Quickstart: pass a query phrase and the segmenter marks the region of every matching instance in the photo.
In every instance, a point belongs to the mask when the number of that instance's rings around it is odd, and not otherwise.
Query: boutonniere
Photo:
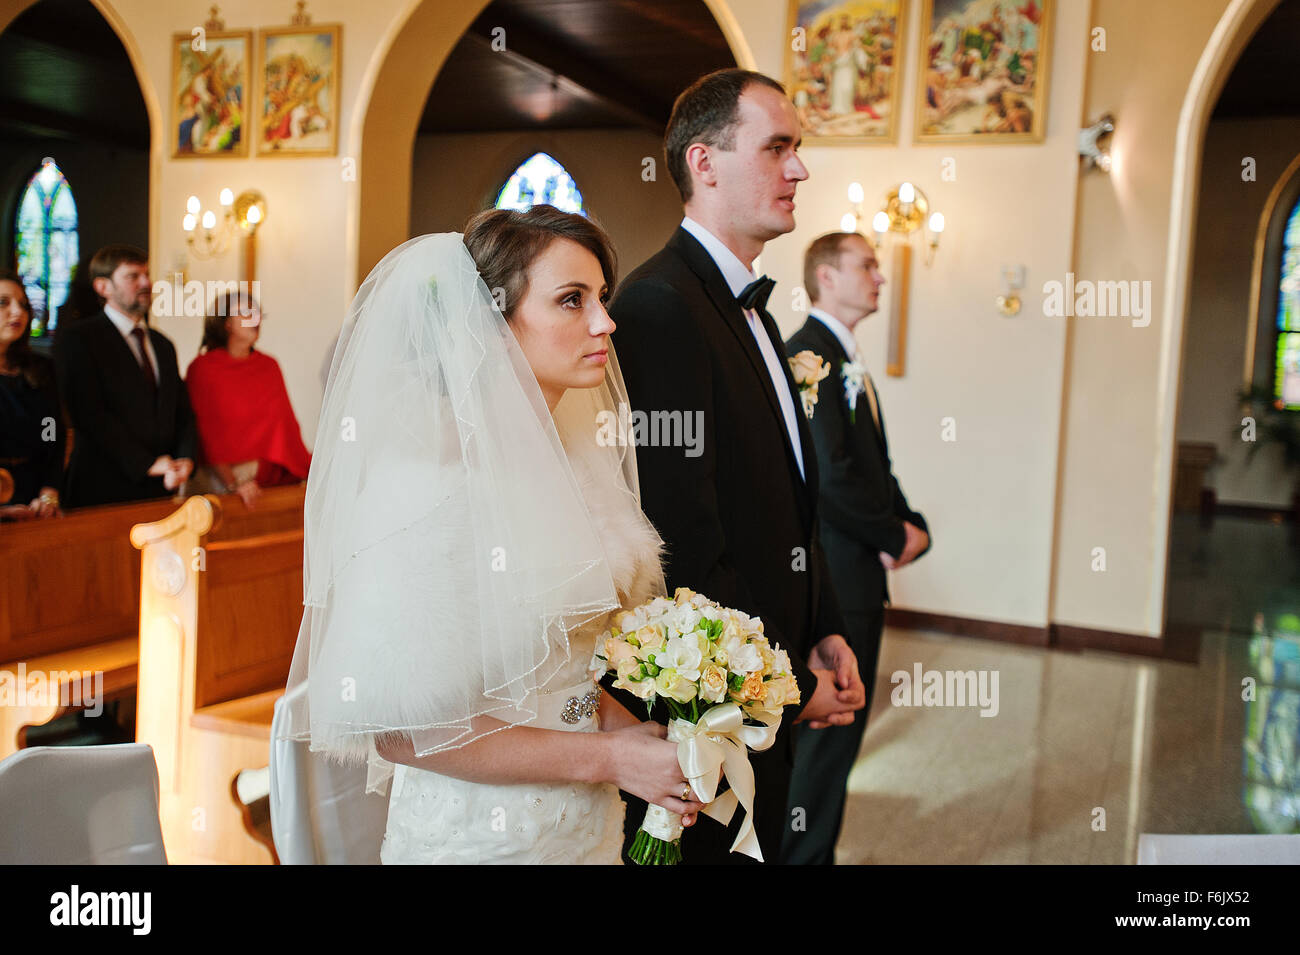
[[[844,361],[841,367],[841,375],[843,380],[846,397],[850,412],[851,423],[856,423],[856,408],[857,398],[866,392],[866,378],[867,370],[865,365],[855,362]]]
[[[830,374],[830,364],[823,361],[822,357],[809,350],[803,350],[788,359],[795,382],[798,387],[804,412],[807,418],[811,419],[818,399],[818,383]]]

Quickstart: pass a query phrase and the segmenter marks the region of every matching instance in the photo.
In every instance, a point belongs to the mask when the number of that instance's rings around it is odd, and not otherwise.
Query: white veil
[[[374,751],[374,734],[397,732],[410,736],[417,756],[459,747],[485,735],[536,718],[536,694],[569,658],[569,631],[620,605],[608,561],[569,461],[580,454],[589,473],[640,503],[633,447],[599,438],[602,413],[617,414],[627,395],[612,347],[603,386],[568,390],[552,417],[529,365],[457,232],[413,238],[388,254],[368,276],[352,303],[333,355],[305,497],[304,614],[288,680],[289,708],[279,739],[310,740],[310,748],[351,764],[368,763],[366,791],[381,791],[393,768]]]

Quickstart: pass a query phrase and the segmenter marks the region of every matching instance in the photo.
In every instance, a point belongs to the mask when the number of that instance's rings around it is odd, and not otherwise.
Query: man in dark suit
[[[892,471],[878,396],[858,354],[853,328],[876,309],[879,289],[884,283],[872,245],[857,233],[830,233],[815,240],[805,254],[804,283],[813,306],[808,320],[786,343],[789,356],[808,349],[830,364],[831,374],[820,383],[818,403],[811,422],[820,484],[820,531],[832,580],[846,620],[846,632],[857,659],[868,706],[854,724],[809,734],[796,729],[796,766],[789,804],[792,813],[802,808],[806,821],[806,831],[786,831],[781,861],[791,864],[832,864],[843,815],[847,779],[860,747],[875,684],[885,605],[889,599],[885,570],[905,566],[930,548],[928,529],[924,517],[910,508]]]
[[[186,390],[179,374],[175,348],[167,337],[147,326],[152,293],[145,252],[121,245],[99,249],[88,266],[94,288],[103,302],[103,310],[60,329],[56,358],[58,378],[73,430],[73,451],[69,464],[63,501],[68,508],[170,496],[191,475],[197,437]]]
[[[756,779],[755,828],[765,861],[777,861],[793,760],[790,726],[797,719],[815,726],[851,723],[865,696],[829,582],[816,533],[817,475],[810,434],[775,324],[765,307],[770,280],[756,280],[751,265],[767,240],[792,230],[795,187],[808,174],[795,152],[801,139],[798,119],[780,84],[761,74],[733,69],[707,75],[683,92],[674,105],[664,143],[668,168],[684,200],[686,218],[664,248],[625,279],[608,309],[618,326],[613,336],[634,412],[696,423],[682,432],[704,436],[698,445],[669,447],[651,441],[636,447],[643,508],[666,542],[665,572],[669,591],[685,585],[720,603],[762,617],[767,637],[789,652],[802,704],[788,708],[773,748],[751,757]],[[702,815],[681,837],[684,862],[704,864],[751,861],[729,851],[744,813],[738,810],[727,829]],[[645,803],[627,794],[627,847],[645,815]],[[623,693],[621,699],[634,714],[642,704]]]

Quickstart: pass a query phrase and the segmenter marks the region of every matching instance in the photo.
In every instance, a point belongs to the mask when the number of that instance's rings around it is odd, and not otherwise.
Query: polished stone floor
[[[849,799],[836,860],[845,863],[1133,863],[1139,833],[1300,833],[1300,549],[1290,542],[1289,528],[1255,520],[1220,517],[1210,528],[1179,517],[1173,529],[1170,580],[1170,619],[1203,628],[1195,663],[1095,652],[1063,652],[918,631],[886,630],[869,728],[849,783]],[[926,671],[991,670],[998,672],[998,715],[982,718],[977,707],[892,705],[890,674],[913,669],[918,661]]]

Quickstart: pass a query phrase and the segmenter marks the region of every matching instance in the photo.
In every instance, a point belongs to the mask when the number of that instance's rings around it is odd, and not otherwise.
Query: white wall
[[[1041,626],[1047,623],[1060,405],[1064,359],[1064,319],[1044,317],[1028,294],[1024,311],[1010,319],[995,310],[1003,265],[1024,265],[1029,288],[1064,274],[1070,267],[1077,162],[1076,141],[1083,89],[1087,4],[1060,3],[1053,41],[1046,141],[1040,145],[912,146],[911,135],[918,82],[920,3],[912,2],[904,51],[900,143],[895,146],[807,146],[800,150],[811,176],[797,191],[796,231],[769,244],[760,264],[778,283],[772,309],[787,336],[804,321],[791,307],[790,291],[802,281],[802,252],[814,237],[839,227],[849,182],[861,181],[869,203],[882,201],[887,189],[908,178],[947,216],[947,230],[932,268],[914,254],[906,374],[896,379],[885,375],[886,319],[897,284],[886,284],[879,312],[857,328],[863,355],[880,392],[895,470],[913,507],[923,512],[934,530],[935,547],[922,561],[891,576],[894,605],[926,611]],[[784,37],[784,2],[755,0],[736,9],[762,71],[780,76]],[[957,441],[941,441],[941,420],[956,419]],[[956,181],[942,181],[940,164],[950,156],[956,161]]]
[[[161,110],[164,135],[153,144],[156,175],[151,196],[151,270],[156,281],[186,262],[185,238],[181,226],[187,196],[197,194],[207,208],[215,206],[220,188],[257,189],[266,196],[268,213],[258,235],[258,273],[267,319],[258,347],[279,360],[308,447],[313,445],[322,392],[320,370],[355,289],[348,287],[345,236],[349,191],[357,187],[342,175],[343,159],[357,156],[359,147],[350,134],[362,79],[393,21],[408,4],[405,0],[369,0],[362,6],[348,0],[313,0],[309,10],[315,24],[342,23],[341,115],[338,157],[171,159],[170,44],[172,33],[187,33],[207,19],[207,4],[185,7],[148,0],[114,0],[98,4],[118,30],[140,70],[155,110]],[[226,0],[219,12],[230,30],[286,25],[293,5],[275,10],[253,0]],[[202,331],[201,318],[157,318],[154,325],[174,340],[183,369],[196,354]],[[187,278],[206,280],[241,278],[238,247],[219,259],[189,262]]]

